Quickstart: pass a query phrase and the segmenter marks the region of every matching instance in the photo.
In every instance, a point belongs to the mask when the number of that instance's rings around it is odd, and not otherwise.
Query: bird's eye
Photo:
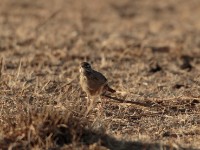
[[[90,68],[90,65],[88,64],[87,63],[86,68]]]
[[[84,63],[81,64],[81,67],[88,69],[92,68],[91,67],[89,63],[84,62]]]

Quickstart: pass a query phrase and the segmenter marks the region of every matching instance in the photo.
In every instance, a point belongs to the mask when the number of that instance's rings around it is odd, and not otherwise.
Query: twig
[[[128,100],[121,99],[116,97],[113,97],[109,95],[103,94],[105,95],[101,95],[103,96],[113,100],[117,101],[121,103],[126,103],[138,105],[145,107],[151,107],[155,105],[155,103],[145,103],[139,102]]]

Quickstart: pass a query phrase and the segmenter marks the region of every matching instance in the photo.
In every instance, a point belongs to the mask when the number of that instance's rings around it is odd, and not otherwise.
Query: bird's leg
[[[86,108],[87,108],[86,112],[86,116],[87,116],[91,109],[90,107],[92,106],[90,106],[91,102],[90,103],[91,99],[91,98],[89,94],[87,94]]]
[[[87,96],[86,106],[89,106],[90,102],[90,95],[88,93]]]
[[[91,108],[92,110],[94,100],[92,96],[92,98],[90,100],[89,108]]]
[[[104,112],[103,111],[103,102],[100,95],[98,97],[98,102],[101,102],[99,103],[98,104],[98,108],[100,113]]]
[[[94,99],[93,98],[95,97],[93,97],[88,94],[87,93],[88,98],[87,99],[87,110],[86,114],[87,114],[92,110],[94,103]]]

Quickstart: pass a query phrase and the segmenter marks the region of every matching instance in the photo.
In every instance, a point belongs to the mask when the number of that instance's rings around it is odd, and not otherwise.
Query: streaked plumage
[[[113,93],[116,91],[114,90],[108,86],[108,82],[105,76],[99,72],[92,69],[90,64],[86,62],[82,62],[80,65],[80,84],[83,90],[84,91],[86,92],[88,96],[93,96],[100,95],[107,91]]]

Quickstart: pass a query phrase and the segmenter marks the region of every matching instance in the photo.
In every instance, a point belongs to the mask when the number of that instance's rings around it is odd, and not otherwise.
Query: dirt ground
[[[5,149],[9,148],[20,149],[102,149],[200,149],[200,17],[200,0],[159,0],[123,0],[101,0],[97,1],[91,0],[36,0],[32,1],[26,0],[0,0],[0,7],[0,130],[0,148]],[[102,72],[108,79],[111,86],[118,92],[102,99],[103,104],[103,114],[93,111],[89,116],[83,115],[86,110],[84,94],[79,85],[79,64],[82,60],[90,62],[95,69]],[[55,133],[59,130],[59,138],[55,138]],[[71,138],[75,135],[80,138]],[[78,135],[79,129],[82,133]]]

